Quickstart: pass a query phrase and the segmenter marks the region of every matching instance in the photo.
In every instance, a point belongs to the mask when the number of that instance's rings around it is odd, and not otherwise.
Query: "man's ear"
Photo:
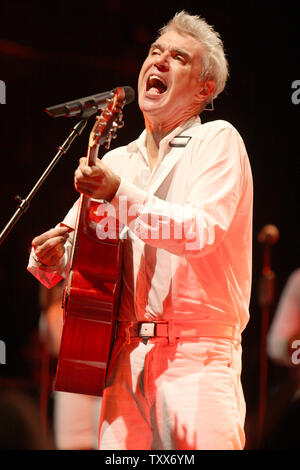
[[[210,96],[214,93],[216,86],[216,84],[214,80],[208,80],[206,81],[202,81],[200,85],[199,90],[195,96],[196,99],[199,104],[208,101]]]

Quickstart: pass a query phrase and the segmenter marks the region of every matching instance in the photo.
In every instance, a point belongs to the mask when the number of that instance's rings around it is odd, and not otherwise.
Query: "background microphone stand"
[[[270,310],[274,303],[275,281],[276,277],[271,268],[271,247],[278,241],[279,235],[278,229],[273,225],[265,225],[258,235],[257,239],[263,246],[263,259],[261,275],[259,281],[258,302],[261,309],[261,331],[260,354],[259,408],[258,425],[258,447],[262,443],[264,428],[266,410],[267,396],[268,367],[267,346],[267,336],[269,325]]]

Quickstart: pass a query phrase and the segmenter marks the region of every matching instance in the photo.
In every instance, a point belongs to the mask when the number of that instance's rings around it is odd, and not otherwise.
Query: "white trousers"
[[[101,398],[79,394],[64,392],[54,392],[54,434],[56,446],[58,450],[70,450],[93,449],[97,449],[98,441],[98,431],[101,402]]]
[[[128,342],[122,338],[117,338],[113,348],[102,404],[99,437],[99,449],[140,450],[240,450],[244,448],[245,440],[244,434],[245,404],[240,378],[241,372],[241,346],[234,341],[219,339],[203,338],[176,340],[175,344],[169,344],[168,338],[152,338],[148,340],[134,337]]]

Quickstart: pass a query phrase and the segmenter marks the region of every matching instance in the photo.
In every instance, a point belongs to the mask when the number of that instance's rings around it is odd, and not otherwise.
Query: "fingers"
[[[79,166],[75,172],[74,177],[74,184],[77,191],[84,194],[88,196],[94,195],[101,186],[103,179],[104,175],[104,171],[103,164],[98,159],[96,165],[90,166],[86,165],[87,159],[81,158]]]
[[[77,191],[95,199],[103,199],[110,201],[116,192],[120,184],[120,178],[98,159],[96,160],[96,164],[92,166],[87,166],[87,159],[82,158],[78,167],[74,175],[74,184]]]
[[[89,177],[93,176],[93,167],[91,167],[87,165],[82,165],[84,166],[79,166],[75,173],[77,173],[78,177]]]
[[[78,167],[75,172],[75,179],[77,180],[88,181],[91,179],[95,179],[100,180],[103,175],[104,171],[104,168],[102,162],[98,159],[96,165],[92,165],[92,166],[87,165],[87,159],[85,158],[80,158],[80,163]]]
[[[35,248],[43,244],[49,239],[55,237],[63,237],[68,238],[68,234],[69,228],[67,227],[64,226],[52,229],[51,229],[36,237],[32,240],[32,244]]]
[[[69,227],[58,227],[50,230],[33,239],[32,244],[35,254],[40,261],[46,265],[53,265],[58,263],[60,259],[63,255],[65,250],[64,246],[68,238]]]
[[[35,252],[38,256],[40,254],[41,256],[46,255],[50,252],[53,251],[57,251],[61,248],[60,247],[64,245],[67,239],[67,237],[60,236],[58,237],[54,237],[47,240],[41,245],[35,246],[34,244]]]

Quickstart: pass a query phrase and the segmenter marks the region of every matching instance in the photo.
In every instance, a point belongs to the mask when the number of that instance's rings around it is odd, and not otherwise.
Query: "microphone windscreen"
[[[274,244],[278,241],[279,237],[279,232],[278,228],[274,225],[270,224],[266,225],[265,225],[259,233],[257,238],[260,243],[264,243],[269,245],[273,245]]]
[[[129,86],[124,86],[126,87],[123,87],[125,94],[126,105],[127,104],[129,104],[134,101],[135,97],[135,92],[133,88]]]

